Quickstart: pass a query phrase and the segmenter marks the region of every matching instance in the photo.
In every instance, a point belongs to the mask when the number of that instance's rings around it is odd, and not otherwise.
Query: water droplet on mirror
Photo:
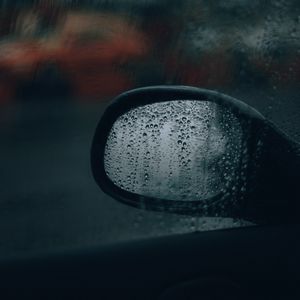
[[[190,201],[201,200],[211,197],[227,189],[233,192],[232,184],[242,151],[241,136],[241,129],[235,116],[229,111],[219,110],[216,104],[210,102],[189,100],[183,101],[177,100],[170,102],[161,102],[136,108],[126,113],[126,118],[135,119],[135,125],[131,127],[123,123],[124,117],[115,123],[105,149],[105,167],[110,178],[120,186],[119,177],[126,179],[126,190],[146,196],[162,198],[172,200]],[[131,175],[132,185],[129,184],[127,175],[134,171],[135,176]],[[123,152],[125,146],[131,151]],[[165,116],[168,111],[168,118]]]

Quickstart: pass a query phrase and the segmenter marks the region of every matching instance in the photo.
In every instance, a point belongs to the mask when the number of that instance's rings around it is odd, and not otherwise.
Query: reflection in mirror
[[[193,100],[176,100],[149,104],[130,110],[117,119],[112,128],[107,141],[104,160],[106,173],[114,184],[127,191],[149,197],[169,200],[186,201],[198,201],[205,200],[223,193],[230,189],[234,189],[234,183],[241,158],[242,136],[242,129],[236,116],[229,110],[213,102]]]

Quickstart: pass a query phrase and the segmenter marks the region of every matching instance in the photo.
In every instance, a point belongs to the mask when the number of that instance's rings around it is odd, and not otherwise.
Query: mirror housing
[[[276,128],[257,111],[239,100],[217,92],[198,88],[182,86],[159,86],[135,89],[124,93],[119,96],[108,106],[99,123],[94,137],[91,152],[91,164],[94,177],[97,183],[104,192],[121,202],[138,208],[191,215],[239,218],[257,223],[290,223],[298,222],[299,216],[299,206],[298,202],[299,194],[296,188],[300,169],[299,156],[299,146]],[[114,125],[121,116],[137,108],[156,103],[179,100],[184,101],[188,100],[212,102],[229,111],[238,119],[243,133],[244,149],[241,154],[244,161],[243,168],[239,169],[240,174],[236,178],[235,193],[224,192],[209,198],[192,201],[184,201],[176,199],[169,199],[138,193],[121,188],[109,177],[105,168],[105,153],[109,136]]]

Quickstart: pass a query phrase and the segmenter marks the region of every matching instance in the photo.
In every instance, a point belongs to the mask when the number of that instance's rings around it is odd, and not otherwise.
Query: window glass
[[[253,0],[206,1],[202,0],[88,0],[50,0],[14,1],[0,0],[0,162],[1,166],[0,219],[0,257],[18,254],[48,251],[65,248],[85,247],[141,238],[188,232],[247,225],[246,221],[215,218],[198,218],[138,210],[120,203],[109,197],[99,190],[91,175],[89,160],[91,141],[97,124],[104,109],[110,100],[123,91],[142,86],[162,84],[185,84],[216,90],[238,98],[256,108],[297,141],[300,141],[300,105],[298,100],[300,71],[300,3],[296,0],[261,1]]]

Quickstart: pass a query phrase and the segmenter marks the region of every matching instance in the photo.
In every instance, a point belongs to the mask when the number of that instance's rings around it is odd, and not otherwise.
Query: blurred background
[[[256,108],[292,137],[300,142],[300,103],[299,99],[300,59],[300,3],[296,0],[261,1],[257,0],[231,0],[225,1],[181,0],[0,0],[0,183],[0,256],[91,246],[153,236],[242,225],[242,221],[198,218],[140,211],[120,204],[102,193],[93,181],[89,164],[89,150],[95,128],[105,107],[113,97],[126,90],[142,86],[166,84],[185,84],[217,90],[238,98]]]

